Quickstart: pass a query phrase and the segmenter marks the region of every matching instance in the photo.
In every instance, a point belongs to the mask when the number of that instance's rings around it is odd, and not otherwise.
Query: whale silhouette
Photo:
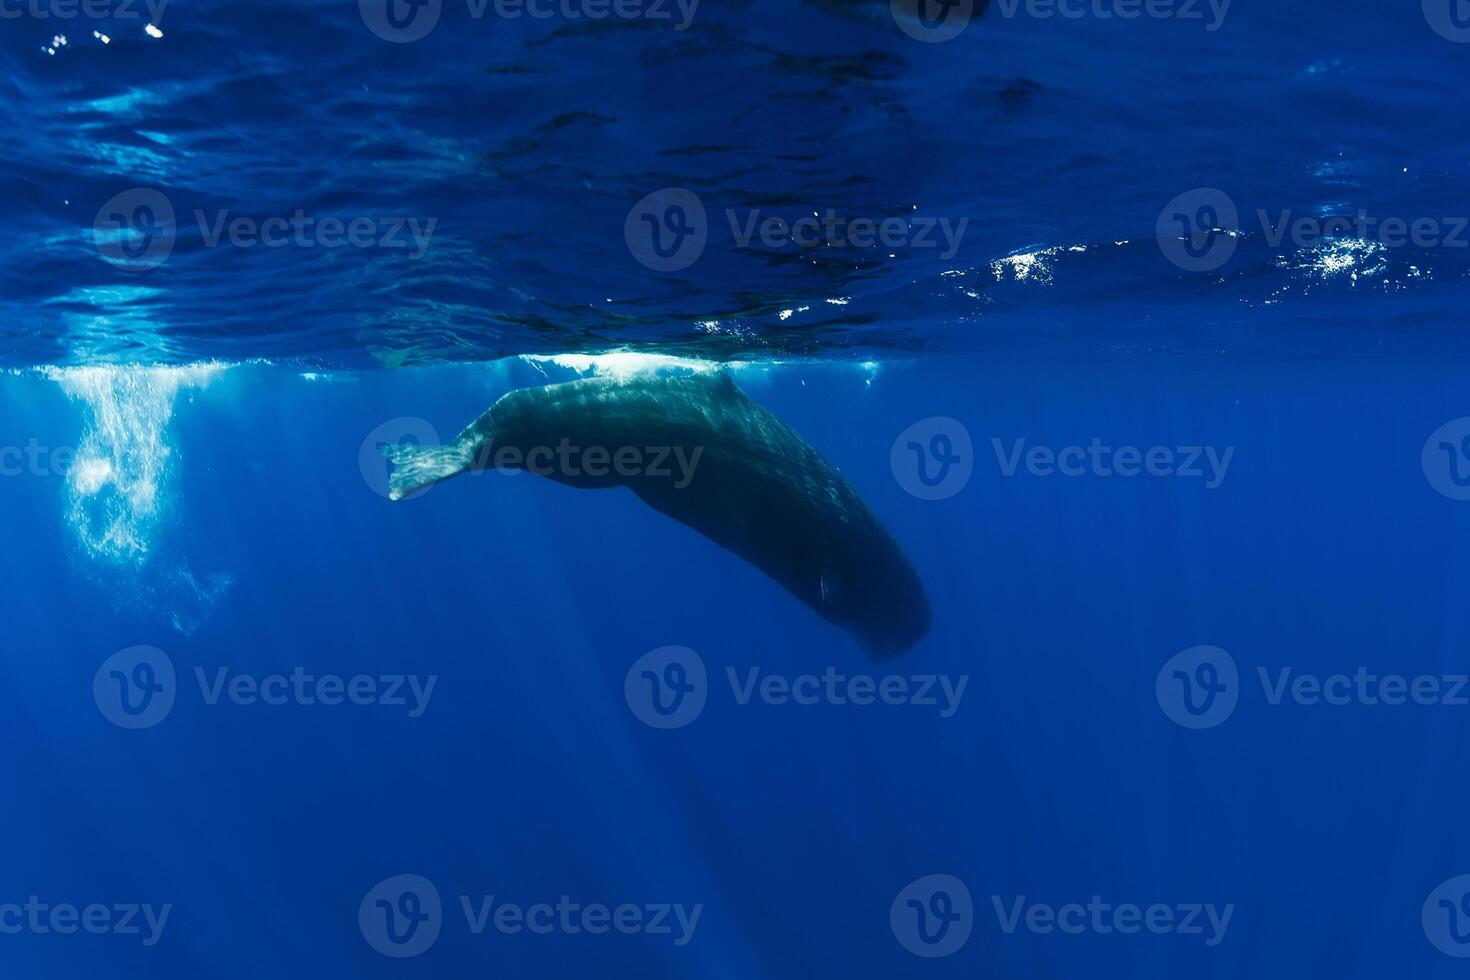
[[[389,495],[394,501],[463,472],[491,468],[525,470],[577,488],[627,487],[652,508],[695,530],[762,571],[827,620],[851,633],[874,659],[905,653],[928,632],[932,618],[928,601],[914,566],[860,495],[830,462],[788,426],[743,393],[725,373],[686,377],[594,378],[509,392],[451,442],[439,447],[385,446],[383,451],[390,461]]]

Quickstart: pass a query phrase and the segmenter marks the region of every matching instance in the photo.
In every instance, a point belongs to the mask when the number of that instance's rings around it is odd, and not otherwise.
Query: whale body
[[[577,488],[627,487],[652,508],[693,529],[758,568],[823,617],[854,635],[873,658],[886,658],[906,652],[928,632],[932,614],[921,581],[897,542],[843,475],[797,433],[743,393],[725,373],[687,377],[597,378],[508,392],[449,444],[432,448],[387,445],[383,451],[393,464],[388,485],[394,501],[462,472],[487,469],[523,469]]]

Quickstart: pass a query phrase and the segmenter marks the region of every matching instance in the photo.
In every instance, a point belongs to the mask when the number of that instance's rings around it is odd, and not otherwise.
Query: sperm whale
[[[594,378],[509,392],[449,443],[440,447],[384,446],[392,466],[388,493],[394,501],[460,473],[490,468],[526,470],[566,485],[586,489],[626,487],[655,510],[697,531],[768,575],[821,616],[852,634],[874,659],[904,654],[930,630],[931,610],[920,578],[902,549],[857,491],[831,463],[797,433],[741,391],[726,373],[682,377]]]

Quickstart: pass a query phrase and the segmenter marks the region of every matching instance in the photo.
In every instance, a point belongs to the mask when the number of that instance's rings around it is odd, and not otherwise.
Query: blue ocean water
[[[1470,352],[1461,323],[1470,265],[1463,102],[1470,15],[1459,0],[1400,4],[1070,0],[831,2],[515,0],[0,0],[0,215],[0,510],[6,521],[0,844],[0,975],[19,978],[619,976],[666,977],[1453,977],[1470,951],[1470,859],[1456,749],[1470,738],[1463,535],[1470,532]],[[391,503],[384,446],[444,443],[509,390],[575,381],[717,376],[722,372],[840,467],[910,558],[926,588],[933,628],[905,655],[880,661],[754,567],[620,490],[578,490],[524,473],[476,472]]]

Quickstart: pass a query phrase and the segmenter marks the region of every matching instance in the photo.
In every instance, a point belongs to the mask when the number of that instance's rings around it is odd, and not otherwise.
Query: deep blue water
[[[0,215],[0,513],[5,514],[0,675],[0,976],[51,977],[1451,977],[1470,953],[1470,871],[1459,747],[1470,742],[1470,563],[1470,350],[1462,324],[1470,257],[1464,100],[1470,21],[1463,3],[1165,4],[1132,19],[1126,2],[982,3],[969,19],[923,22],[885,3],[767,3],[631,4],[647,16],[591,18],[595,0],[513,19],[459,0],[400,7],[332,0],[80,6],[0,1]],[[581,379],[718,372],[805,436],[860,492],[913,561],[932,605],[933,629],[906,655],[881,662],[750,565],[621,491],[579,491],[525,474],[473,473],[393,504],[381,444],[446,441],[508,390]],[[774,221],[835,220],[799,245]]]

